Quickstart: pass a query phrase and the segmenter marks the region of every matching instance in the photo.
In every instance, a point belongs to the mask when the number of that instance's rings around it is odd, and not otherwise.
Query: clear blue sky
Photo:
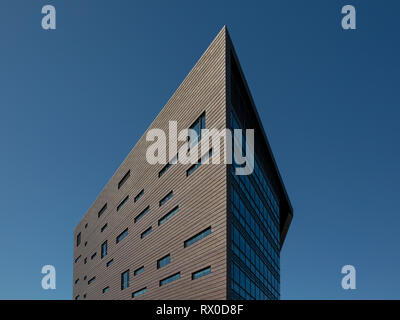
[[[295,216],[284,246],[281,259],[283,299],[327,299],[400,298],[399,166],[400,160],[399,141],[400,93],[399,1],[236,1],[175,1],[1,0],[0,5],[0,205],[0,247],[0,299],[72,299],[73,235],[74,228],[108,180],[224,24],[230,32],[294,208]],[[341,266],[351,264],[357,268],[357,290],[349,292],[340,289]],[[344,31],[341,27],[341,6],[352,3],[357,8],[357,31]],[[41,7],[46,4],[54,4],[57,11],[57,31],[41,30]],[[57,290],[44,291],[41,287],[41,266],[53,264],[57,271]]]

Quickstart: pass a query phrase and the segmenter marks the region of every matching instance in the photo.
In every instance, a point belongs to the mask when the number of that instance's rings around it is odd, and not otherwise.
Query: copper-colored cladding
[[[187,178],[186,171],[191,165],[174,164],[160,178],[158,174],[164,165],[149,165],[145,158],[146,150],[150,143],[146,141],[146,131],[113,176],[75,229],[74,238],[74,259],[73,298],[77,297],[89,299],[132,299],[132,293],[146,287],[148,291],[134,299],[228,299],[227,290],[227,240],[227,181],[227,168],[225,164],[201,166]],[[229,38],[225,26],[219,33],[147,130],[158,127],[168,133],[169,120],[176,120],[178,124],[178,131],[190,127],[204,111],[206,113],[206,128],[223,129],[227,127],[227,55],[231,53]],[[211,234],[190,247],[184,248],[184,241],[210,226],[212,230]],[[130,287],[121,291],[121,273],[130,269]],[[195,280],[191,278],[192,273],[211,265],[211,274]],[[157,221],[177,205],[180,211],[160,226]],[[160,287],[159,281],[178,272],[182,275],[180,279]],[[157,270],[157,260],[169,254],[171,263]],[[128,227],[129,235],[117,244],[115,238]],[[101,259],[101,245],[106,239],[108,244],[107,256]],[[159,208],[159,202],[173,189],[173,197]],[[148,213],[135,223],[133,219],[148,206],[150,206]],[[118,184],[130,169],[130,176],[118,190]],[[153,231],[141,240],[141,234],[151,226]],[[80,245],[76,247],[76,236],[80,231],[82,239]],[[117,211],[118,206],[128,194],[130,199]],[[134,271],[144,265],[144,271],[134,277]],[[107,202],[107,209],[98,218],[98,213],[104,206]],[[144,189],[144,194],[134,203],[134,198]],[[112,258],[115,262],[109,267],[105,266]],[[88,280],[96,276],[95,281],[88,285]],[[78,262],[74,263],[75,257],[83,256]],[[101,228],[107,223],[108,227],[101,233]],[[96,257],[91,261],[90,257],[97,251]],[[108,291],[102,294],[105,287],[109,287]],[[225,149],[222,143],[221,152]],[[83,262],[87,256],[87,264]]]

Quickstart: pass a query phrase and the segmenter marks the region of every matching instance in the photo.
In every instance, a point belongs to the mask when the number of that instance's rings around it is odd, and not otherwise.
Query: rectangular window
[[[76,246],[78,247],[80,245],[81,241],[81,233],[80,231],[77,235],[76,242]]]
[[[92,254],[91,259],[92,260],[96,257],[97,253],[98,252],[96,252]]]
[[[76,263],[80,260],[81,256],[80,254],[75,260],[75,264]]]
[[[211,266],[209,266],[193,273],[192,274],[192,280],[194,280],[207,275],[211,273]]]
[[[107,207],[107,203],[105,203],[105,204],[98,213],[98,217],[99,219],[101,215],[106,211]]]
[[[85,265],[87,262],[87,257],[85,257],[84,262]]]
[[[201,140],[202,134],[202,129],[205,129],[205,113],[203,113],[190,127],[189,129],[191,129],[195,131],[196,132],[196,136],[192,138],[194,138],[190,143],[189,149],[190,148],[195,145]]]
[[[107,241],[105,241],[101,246],[101,258],[105,257],[107,254]]]
[[[129,195],[127,195],[121,202],[117,207],[117,211],[119,211],[129,199]]]
[[[208,227],[208,228],[202,231],[184,242],[184,246],[185,248],[188,247],[193,244],[207,236],[211,233],[211,227]]]
[[[180,272],[177,273],[172,275],[168,277],[161,280],[160,279],[159,286],[163,286],[167,284],[176,280],[180,279]]]
[[[103,294],[109,291],[110,288],[107,286],[108,287],[103,288],[102,293],[103,291]]]
[[[144,271],[144,266],[143,266],[139,268],[134,271],[134,276],[136,276],[140,274]]]
[[[124,239],[128,234],[128,228],[126,228],[118,237],[117,235],[116,242],[117,243],[118,243]]]
[[[173,195],[173,191],[172,191],[168,193],[164,198],[159,201],[159,205],[160,207],[165,204],[168,200],[172,198]]]
[[[127,270],[121,274],[121,290],[123,290],[129,287],[129,269]]]
[[[114,260],[112,259],[108,261],[106,265],[107,267],[111,266],[114,262]]]
[[[150,206],[147,206],[143,211],[134,218],[134,223],[138,222],[143,216],[149,212]]]
[[[95,276],[93,277],[89,280],[88,281],[88,285],[89,285],[95,281],[96,277]]]
[[[101,229],[101,233],[102,231],[103,233],[108,226],[107,222]]]
[[[143,288],[137,291],[132,293],[132,298],[134,298],[145,293],[146,293],[147,289],[146,287]]]
[[[143,189],[139,192],[140,193],[136,195],[134,199],[134,202],[137,202],[144,194],[144,189]]]
[[[169,264],[170,262],[170,254],[167,255],[157,261],[157,269],[159,269]]]
[[[141,237],[142,239],[152,232],[152,227],[150,227],[144,231],[141,235]]]
[[[177,206],[174,208],[161,218],[158,220],[158,224],[159,226],[168,220],[174,215],[179,212],[179,206]]]
[[[171,161],[162,168],[158,175],[160,177],[174,164],[178,161],[178,155],[177,155],[172,159],[171,160]]]
[[[186,176],[187,176],[191,175],[194,171],[204,163],[212,156],[213,151],[211,148],[208,153],[206,153],[203,157],[199,159],[197,163],[192,165],[186,172]]]
[[[118,184],[118,188],[119,190],[128,179],[130,176],[130,170],[129,170],[120,181]]]

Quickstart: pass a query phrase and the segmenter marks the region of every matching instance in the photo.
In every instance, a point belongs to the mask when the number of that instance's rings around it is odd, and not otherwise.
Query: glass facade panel
[[[235,163],[231,167],[231,183],[230,208],[232,213],[231,242],[232,255],[231,268],[231,299],[262,300],[280,298],[280,244],[279,221],[279,201],[270,185],[268,176],[260,163],[259,156],[254,154],[254,172],[250,175],[235,175]],[[243,129],[234,111],[231,114],[231,129]],[[244,151],[246,146],[245,136],[243,133],[241,144]],[[234,140],[234,145],[240,145],[238,141]]]

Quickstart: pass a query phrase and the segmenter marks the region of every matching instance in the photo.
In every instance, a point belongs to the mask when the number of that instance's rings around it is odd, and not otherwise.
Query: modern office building
[[[78,299],[280,299],[280,252],[293,216],[291,205],[226,27],[219,33],[109,181],[75,229],[74,238],[74,269],[73,298]],[[153,128],[159,128],[168,133],[170,119],[177,121],[178,130],[192,128],[199,132],[203,128],[239,128],[255,130],[254,159],[254,172],[249,175],[236,175],[233,164],[149,164],[146,158],[146,151],[150,144],[146,139],[146,133]],[[221,141],[221,153],[227,144]],[[210,150],[205,156],[214,156]]]

